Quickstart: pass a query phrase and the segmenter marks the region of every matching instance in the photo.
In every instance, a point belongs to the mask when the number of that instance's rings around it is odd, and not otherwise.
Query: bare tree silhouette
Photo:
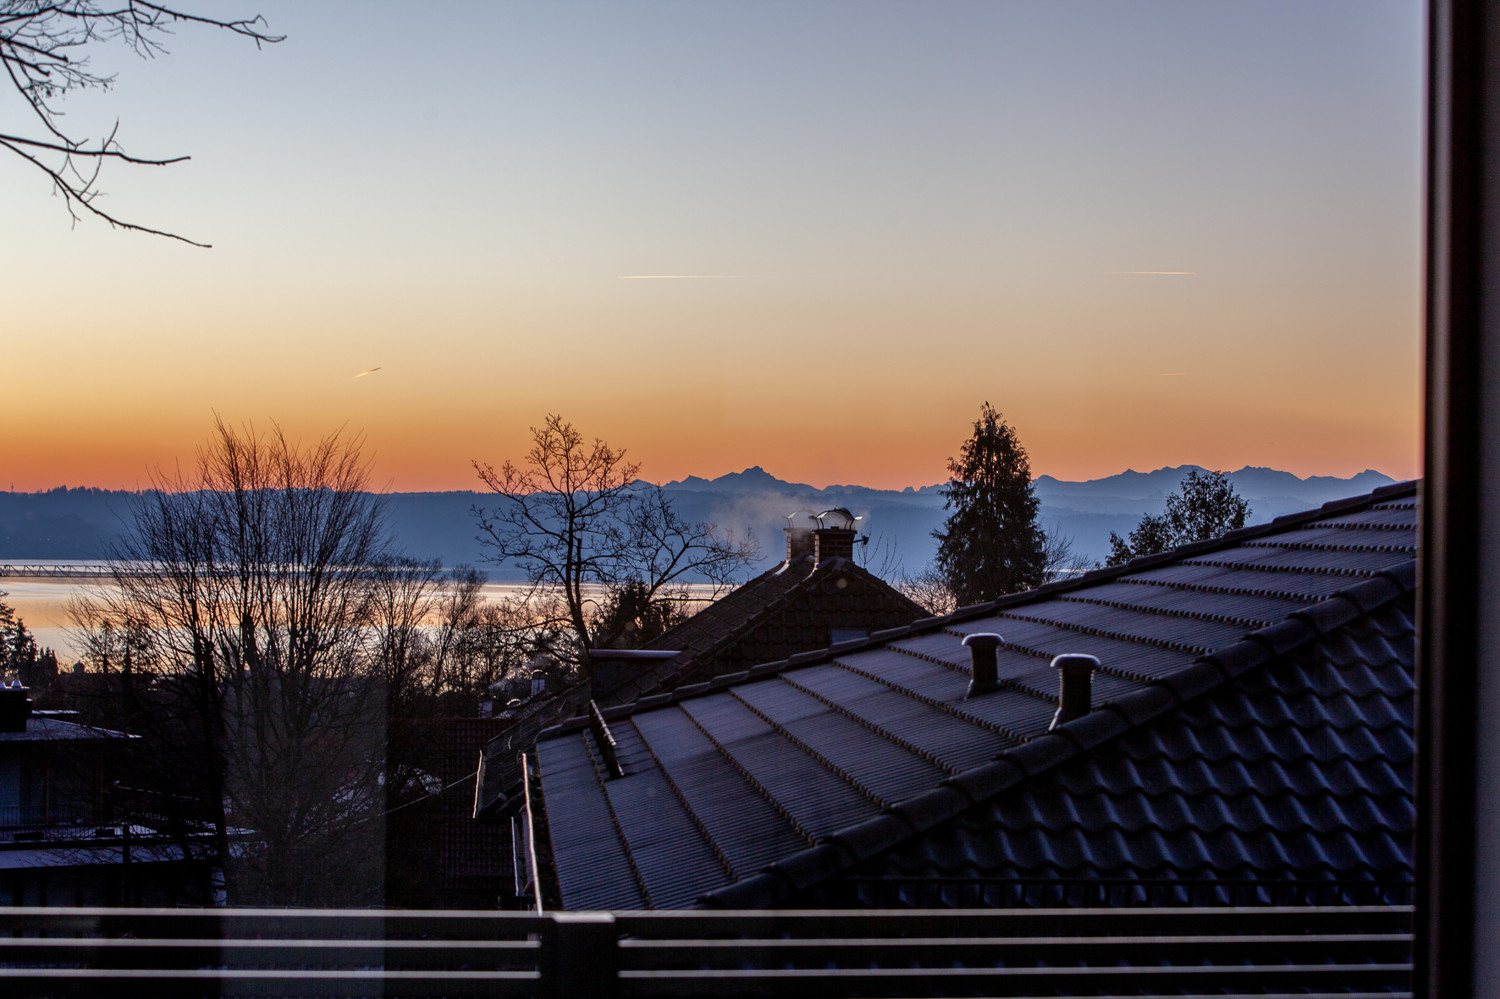
[[[202,247],[210,245],[167,231],[124,220],[97,205],[99,176],[105,162],[114,161],[138,165],[161,166],[185,161],[189,156],[144,157],[128,154],[117,140],[118,120],[108,134],[96,140],[73,135],[61,122],[60,100],[73,91],[112,88],[115,76],[95,73],[90,66],[91,52],[101,46],[118,42],[145,59],[165,53],[164,40],[178,24],[216,28],[246,37],[258,46],[284,40],[268,31],[262,18],[221,18],[201,15],[143,0],[101,3],[97,0],[0,0],[0,62],[15,91],[27,102],[41,130],[31,136],[0,131],[0,145],[47,175],[75,223],[84,215],[92,215],[117,228],[162,236]]]
[[[737,538],[708,522],[689,522],[676,513],[661,487],[638,481],[639,465],[601,439],[588,440],[570,423],[551,413],[541,427],[531,427],[533,443],[521,466],[507,460],[498,470],[488,463],[473,462],[480,479],[499,500],[494,508],[475,506],[472,511],[490,562],[511,562],[525,573],[532,587],[528,599],[558,597],[557,616],[542,623],[566,628],[574,647],[570,657],[587,676],[589,651],[598,645],[606,606],[627,586],[633,586],[635,601],[647,607],[691,578],[702,578],[724,587],[759,554],[754,538]]]

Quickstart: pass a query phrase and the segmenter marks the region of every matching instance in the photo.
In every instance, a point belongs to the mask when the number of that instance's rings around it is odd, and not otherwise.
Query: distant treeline
[[[689,521],[709,520],[740,535],[748,530],[761,541],[763,567],[782,558],[784,517],[802,507],[815,511],[842,506],[865,518],[872,541],[866,548],[872,570],[893,574],[922,570],[936,549],[930,533],[944,521],[941,485],[893,491],[842,485],[821,489],[784,481],[756,467],[710,480],[694,477],[665,485],[676,511]],[[96,559],[129,522],[134,492],[62,487],[35,493],[0,492],[0,559]],[[1044,475],[1035,481],[1043,527],[1072,538],[1075,552],[1101,561],[1109,551],[1109,532],[1127,533],[1145,512],[1159,512],[1166,497],[1193,465],[1144,473],[1130,472],[1086,482],[1065,482]],[[492,505],[490,494],[473,491],[386,494],[384,501],[392,531],[412,557],[442,559],[446,565],[474,564],[498,582],[521,578],[512,568],[484,564],[470,510],[476,505]],[[1365,493],[1394,480],[1371,470],[1349,478],[1296,476],[1271,469],[1246,468],[1229,474],[1239,494],[1251,501],[1253,523],[1318,506],[1329,500]]]

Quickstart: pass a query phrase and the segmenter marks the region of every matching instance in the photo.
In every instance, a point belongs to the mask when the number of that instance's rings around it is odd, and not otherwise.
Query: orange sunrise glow
[[[69,219],[34,170],[3,160],[6,387],[0,396],[0,488],[143,487],[153,468],[189,463],[217,414],[314,438],[339,427],[364,435],[378,488],[402,491],[477,489],[471,463],[516,457],[549,411],[629,451],[655,482],[762,467],[788,481],[897,488],[938,482],[985,399],[1017,427],[1036,473],[1078,480],[1183,463],[1345,477],[1371,467],[1399,479],[1418,475],[1420,458],[1421,4],[1094,4],[1083,18],[1042,5],[630,5],[627,9],[473,4],[462,31],[438,40],[411,37],[394,18],[369,22],[351,45],[345,5],[276,2],[255,6],[289,41],[260,50],[210,35],[152,62],[121,58],[116,89],[69,98],[76,123],[112,122],[133,152],[191,153],[192,161],[158,169],[111,165],[105,184],[112,209],[215,244],[211,251]],[[390,71],[394,52],[431,75],[416,89]]]

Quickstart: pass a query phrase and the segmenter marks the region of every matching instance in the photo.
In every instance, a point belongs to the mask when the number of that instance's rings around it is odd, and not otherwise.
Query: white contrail
[[[634,275],[619,275],[617,279],[626,280],[695,280],[732,278],[738,275],[718,274],[638,274]]]
[[[1103,273],[1114,275],[1146,275],[1169,276],[1184,276],[1195,275],[1197,272],[1187,271],[1143,270],[1131,270],[1129,271],[1112,271]]]

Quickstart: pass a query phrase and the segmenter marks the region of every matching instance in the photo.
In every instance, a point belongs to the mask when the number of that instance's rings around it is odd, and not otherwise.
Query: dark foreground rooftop
[[[1409,482],[1227,536],[815,653],[800,655],[604,712],[625,776],[609,778],[595,734],[579,719],[544,733],[536,748],[541,791],[539,835],[549,836],[555,884],[565,908],[765,907],[779,905],[1048,904],[1027,890],[1056,895],[1069,881],[1117,881],[1128,889],[1110,904],[1179,904],[1193,897],[1149,894],[1151,885],[1224,884],[1217,902],[1274,901],[1268,890],[1316,880],[1340,901],[1399,901],[1410,880],[1413,615],[1417,486]],[[1058,676],[1050,661],[1060,653],[1097,656],[1090,712],[1049,732],[1058,703]],[[966,634],[999,633],[998,689],[966,698],[971,673]],[[959,899],[932,896],[933,889],[966,884],[982,889]]]

